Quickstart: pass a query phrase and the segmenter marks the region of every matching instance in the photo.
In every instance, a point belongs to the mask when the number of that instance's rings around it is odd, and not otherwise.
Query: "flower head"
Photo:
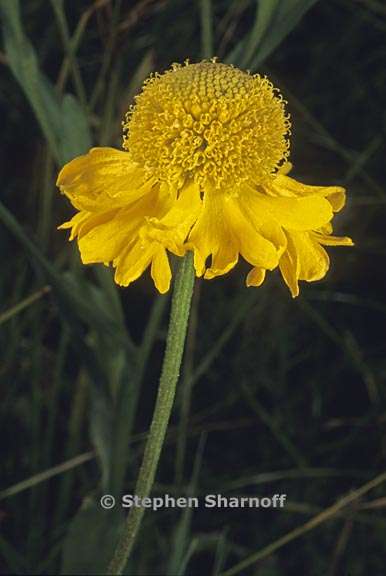
[[[143,92],[137,97],[135,105],[129,110],[124,128],[127,132],[124,138],[124,148],[128,150],[136,162],[144,167],[148,174],[179,189],[190,179],[204,187],[209,186],[219,189],[237,185],[246,181],[258,183],[268,180],[288,155],[289,146],[286,137],[289,126],[282,99],[267,79],[251,75],[232,67],[214,62],[203,62],[184,66],[175,65],[163,75],[150,78],[145,84]]]
[[[268,80],[213,60],[195,64],[175,65],[162,75],[156,74],[146,81],[143,90],[127,114],[124,124],[123,151],[107,148],[96,148],[67,164],[58,175],[58,185],[79,211],[63,228],[71,228],[71,239],[77,237],[83,263],[101,262],[114,265],[116,283],[127,285],[140,276],[149,265],[154,282],[161,293],[168,290],[171,278],[168,251],[180,257],[188,250],[193,250],[196,274],[209,279],[227,272],[235,266],[240,255],[253,266],[247,277],[247,285],[261,285],[266,271],[279,267],[294,297],[299,293],[298,280],[314,281],[323,277],[329,268],[328,256],[322,245],[352,245],[351,239],[332,237],[331,217],[345,205],[344,188],[307,186],[288,177],[289,131],[290,125],[282,97]]]

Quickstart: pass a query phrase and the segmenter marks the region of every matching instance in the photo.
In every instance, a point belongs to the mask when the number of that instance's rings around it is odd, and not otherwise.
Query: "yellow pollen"
[[[156,74],[145,82],[144,89],[126,115],[123,145],[131,154],[133,159],[145,168],[148,174],[177,188],[181,188],[189,180],[194,180],[204,188],[208,185],[217,188],[231,187],[246,181],[256,184],[262,184],[274,174],[289,154],[288,134],[290,125],[282,97],[267,79],[214,61],[206,61],[196,64],[174,65],[162,75]]]

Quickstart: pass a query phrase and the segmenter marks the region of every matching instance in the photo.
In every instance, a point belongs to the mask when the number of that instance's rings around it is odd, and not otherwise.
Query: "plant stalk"
[[[179,263],[175,278],[166,348],[153,417],[135,490],[135,494],[140,498],[148,497],[152,488],[174,400],[177,382],[179,376],[187,329],[194,283],[193,255],[189,252]],[[142,521],[145,510],[143,507],[133,507],[129,513],[124,531],[119,540],[107,573],[111,575],[121,575],[131,552]]]

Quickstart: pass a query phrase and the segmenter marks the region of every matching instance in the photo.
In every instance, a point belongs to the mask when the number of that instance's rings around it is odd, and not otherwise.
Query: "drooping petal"
[[[203,209],[189,236],[188,246],[194,250],[194,256],[197,275],[205,274],[205,278],[210,279],[216,276],[224,274],[234,267],[240,254],[253,265],[261,268],[272,269],[278,264],[278,248],[270,241],[264,237],[244,214],[240,206],[239,199],[223,192],[210,189],[205,192],[203,203]],[[211,256],[211,266],[205,271],[206,260]]]
[[[334,212],[338,212],[345,206],[346,200],[346,193],[344,188],[335,187],[335,190],[329,190],[325,195],[325,197],[330,203]]]
[[[299,287],[298,283],[299,275],[299,268],[300,268],[298,255],[295,248],[291,237],[288,237],[287,250],[283,254],[280,260],[279,265],[280,270],[284,280],[287,285],[288,286],[293,297],[299,296]]]
[[[278,265],[278,248],[270,241],[263,237],[258,228],[252,225],[251,220],[244,215],[240,209],[240,205],[238,199],[231,198],[226,204],[227,210],[227,215],[228,219],[231,223],[234,234],[237,239],[240,253],[246,261],[255,266],[271,270]]]
[[[152,192],[125,208],[95,212],[86,212],[82,211],[71,221],[65,226],[72,225],[76,227],[72,231],[72,237],[78,235],[78,244],[83,264],[87,264],[100,262],[105,263],[114,260],[124,248],[136,238],[140,227],[144,225],[149,215],[156,214],[163,215],[165,208],[165,200],[160,198],[157,188],[153,188]]]
[[[155,186],[144,196],[123,208],[93,212],[81,211],[69,222],[61,226],[65,228],[72,228],[72,237],[77,236],[82,262],[86,264],[95,263],[112,263],[116,268],[115,280],[119,284],[126,286],[141,275],[150,264],[151,266],[151,275],[158,290],[163,293],[169,289],[171,278],[171,272],[166,250],[182,255],[186,252],[184,241],[201,207],[199,188],[194,184],[183,189],[178,196],[163,186]]]
[[[252,286],[257,287],[261,285],[264,281],[265,280],[266,270],[261,268],[255,267],[247,274],[246,284],[248,287]]]
[[[127,286],[140,277],[149,266],[151,266],[151,275],[156,287],[160,293],[164,293],[168,291],[170,287],[171,277],[171,271],[166,250],[163,246],[156,242],[144,242],[140,238],[125,249],[112,263],[116,269],[115,276],[115,282],[122,286]]]
[[[270,195],[282,197],[295,197],[318,196],[325,198],[328,200],[334,212],[337,212],[341,210],[345,204],[345,188],[338,186],[315,186],[302,183],[286,175],[286,173],[279,171],[277,175],[272,181],[271,185],[265,188]]]
[[[64,166],[58,175],[57,184],[62,192],[66,195],[77,209],[94,212],[128,205],[149,192],[154,182],[145,175],[144,170],[132,161],[129,153],[106,147],[92,149],[86,154],[76,158]]]
[[[155,243],[144,244],[138,240],[129,246],[113,261],[113,265],[116,267],[115,278],[116,283],[122,286],[127,286],[132,282],[140,277],[151,262],[153,257],[158,249],[158,245]]]
[[[135,225],[135,221],[128,219],[130,210],[122,210],[118,211],[110,211],[91,215],[80,230],[78,236],[78,244],[83,264],[97,263],[100,262],[104,263],[112,261],[131,240],[131,234]]]
[[[317,240],[315,234],[307,232],[298,232],[292,231],[287,233],[288,240],[287,249],[280,261],[280,269],[284,279],[290,289],[293,296],[297,296],[299,292],[298,284],[298,280],[305,280],[309,282],[318,280],[324,277],[329,268],[329,258],[327,253]]]
[[[256,191],[249,187],[245,187],[240,189],[238,196],[238,205],[243,215],[252,225],[257,232],[264,238],[270,242],[275,246],[279,256],[282,254],[286,246],[287,239],[280,224],[266,210],[262,210],[259,204],[256,195]]]
[[[166,293],[169,289],[172,276],[168,257],[165,249],[160,245],[158,249],[155,253],[152,261],[151,268],[151,276],[154,282],[156,287],[161,294]]]
[[[193,249],[194,253],[194,263],[197,275],[200,276],[204,275],[207,259],[212,256],[212,273],[216,275],[224,274],[234,267],[238,259],[238,251],[236,241],[232,232],[232,229],[228,228],[225,220],[224,199],[219,195],[207,193],[204,197],[203,202],[203,209],[189,236],[188,243],[188,247]]]
[[[291,232],[291,233],[298,256],[300,266],[299,275],[299,280],[314,281],[323,278],[329,269],[329,258],[327,253],[324,249],[314,238],[312,234]]]
[[[315,238],[320,244],[328,246],[354,246],[354,243],[352,239],[348,237],[339,237],[328,234],[315,233],[314,236]]]
[[[175,201],[170,203],[170,209],[167,210],[161,218],[153,217],[148,220],[148,225],[144,233],[148,237],[160,242],[176,255],[181,256],[186,252],[185,240],[190,230],[197,219],[202,209],[202,202],[200,196],[200,189],[198,184],[191,182],[183,187]]]
[[[171,208],[160,221],[164,226],[175,229],[177,234],[184,240],[192,225],[197,219],[202,207],[202,201],[200,195],[200,186],[195,182],[193,181],[183,187],[179,194],[177,199],[173,204]]]
[[[70,235],[69,240],[72,240],[77,237],[78,234],[83,225],[89,218],[91,213],[86,211],[80,211],[72,217],[72,219],[61,224],[57,229],[70,229],[71,231]]]
[[[284,228],[296,230],[307,230],[316,229],[328,223],[331,219],[333,215],[330,203],[323,197],[318,196],[300,197],[273,197],[254,190],[249,189],[247,197],[250,212],[253,217],[262,220],[273,220]]]

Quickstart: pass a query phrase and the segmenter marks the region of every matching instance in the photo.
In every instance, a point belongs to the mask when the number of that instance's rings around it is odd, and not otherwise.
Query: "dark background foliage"
[[[231,573],[265,576],[309,574],[334,576],[384,573],[386,530],[384,484],[377,487],[316,527],[271,552],[266,547],[383,471],[385,456],[385,245],[384,224],[385,188],[386,8],[382,0],[338,0],[275,2],[264,1],[274,12],[300,5],[310,8],[285,36],[270,25],[265,39],[277,44],[260,59],[267,42],[254,45],[246,66],[268,75],[284,94],[293,120],[292,155],[295,177],[313,184],[342,184],[348,189],[348,205],[336,219],[337,232],[354,237],[355,249],[330,249],[331,268],[326,281],[302,286],[301,296],[293,301],[276,272],[257,290],[244,287],[245,267],[242,263],[227,277],[197,283],[179,393],[155,486],[155,494],[288,495],[284,510],[230,509],[165,510],[148,513],[126,574],[219,574],[261,549],[263,560]],[[169,298],[157,296],[147,275],[127,289],[115,288],[107,268],[80,266],[77,249],[55,227],[73,212],[54,186],[58,167],[93,144],[120,146],[121,118],[146,75],[175,61],[198,60],[212,51],[222,59],[242,63],[252,34],[257,4],[251,0],[222,0],[210,2],[85,0],[78,2],[32,0],[20,3],[20,13],[5,0],[1,6],[4,42],[0,54],[1,156],[0,303],[2,491],[0,495],[0,549],[2,574],[102,573],[121,522],[121,511],[104,512],[98,504],[100,495],[132,492],[153,407],[164,346]]]

